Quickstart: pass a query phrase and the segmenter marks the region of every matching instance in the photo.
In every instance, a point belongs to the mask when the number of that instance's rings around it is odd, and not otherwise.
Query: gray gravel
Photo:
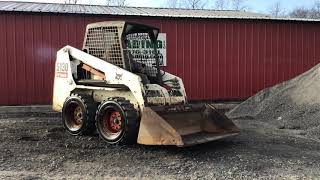
[[[279,129],[275,126],[257,120],[247,119],[235,120],[235,123],[243,130],[239,136],[232,138],[187,148],[182,148],[163,146],[144,146],[140,145],[124,146],[108,146],[96,136],[72,136],[65,132],[58,117],[35,117],[1,118],[0,123],[0,179],[105,179],[110,178],[121,179],[125,178],[132,179],[239,179],[302,179],[320,178],[320,143],[303,137],[298,132],[294,133]]]
[[[145,146],[141,145],[123,146],[109,146],[96,136],[71,136],[64,130],[59,117],[54,113],[48,113],[32,114],[24,113],[0,115],[0,179],[135,179],[282,179],[320,179],[320,128],[319,124],[320,114],[320,64],[310,71],[292,80],[263,91],[237,107],[228,114],[241,129],[241,135],[231,138],[187,148],[181,148],[169,146]]]
[[[320,140],[320,135],[319,131],[320,127],[320,64],[305,73],[293,79],[270,88],[263,90],[256,95],[250,98],[229,112],[227,113],[228,117],[233,119],[242,118],[249,118],[258,120],[276,125],[280,129],[284,129],[301,130],[300,134],[310,138]]]

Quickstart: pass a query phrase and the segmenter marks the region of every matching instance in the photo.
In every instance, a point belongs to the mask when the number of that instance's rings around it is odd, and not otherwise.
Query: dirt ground
[[[320,179],[320,142],[299,136],[299,130],[284,130],[260,121],[249,119],[239,119],[234,121],[241,129],[241,134],[236,137],[187,148],[134,145],[130,146],[109,146],[96,136],[89,136],[75,137],[68,134],[62,127],[60,118],[54,115],[23,116],[18,117],[2,117],[0,121],[0,179],[105,179],[109,178],[120,179],[198,179],[300,179]]]

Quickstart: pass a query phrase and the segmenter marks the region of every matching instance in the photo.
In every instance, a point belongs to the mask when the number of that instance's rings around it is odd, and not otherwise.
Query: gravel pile
[[[301,134],[311,138],[320,139],[320,63],[318,65],[301,75],[291,80],[284,82],[273,87],[262,90],[254,96],[250,98],[227,113],[227,116],[232,119],[238,119],[247,118],[256,119],[276,125],[280,129],[290,129],[301,130]]]

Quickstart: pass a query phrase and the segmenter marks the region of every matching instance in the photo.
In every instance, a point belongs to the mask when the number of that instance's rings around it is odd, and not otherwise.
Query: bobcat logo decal
[[[116,73],[115,79],[118,80],[122,80],[123,73]]]

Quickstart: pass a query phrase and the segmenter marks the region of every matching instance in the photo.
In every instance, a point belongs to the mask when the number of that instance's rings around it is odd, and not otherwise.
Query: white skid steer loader
[[[162,71],[159,66],[159,58],[157,52],[157,40],[159,29],[151,26],[120,21],[92,23],[87,25],[83,48],[79,50],[67,45],[57,52],[55,71],[53,99],[53,109],[62,112],[62,120],[65,128],[73,135],[89,134],[97,131],[102,139],[111,144],[125,144],[136,143],[148,145],[166,145],[189,146],[236,135],[240,132],[233,122],[210,105],[206,105],[202,107],[197,107],[187,104],[187,98],[183,83],[181,79],[167,72]],[[129,41],[141,35],[148,37],[154,49],[153,56],[136,58],[127,49]]]

